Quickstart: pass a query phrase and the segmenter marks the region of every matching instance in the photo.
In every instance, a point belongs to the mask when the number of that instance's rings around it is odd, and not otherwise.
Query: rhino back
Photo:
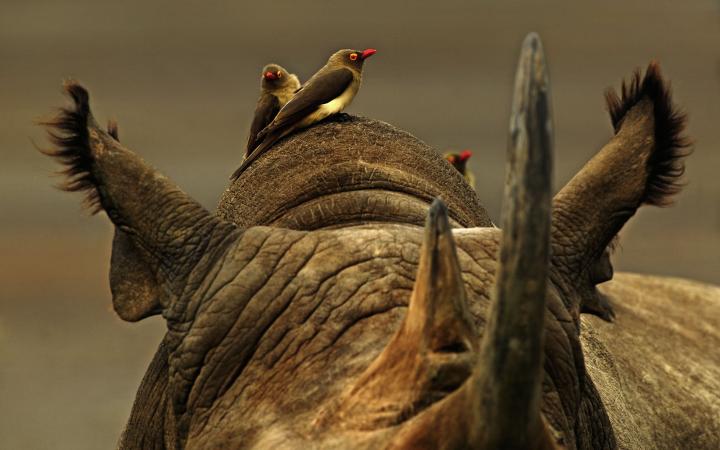
[[[593,316],[583,316],[581,334],[588,372],[601,395],[621,448],[720,448],[720,303],[720,288],[683,279],[620,273],[612,281],[602,285],[602,291],[608,295],[617,315],[614,323],[605,322]]]

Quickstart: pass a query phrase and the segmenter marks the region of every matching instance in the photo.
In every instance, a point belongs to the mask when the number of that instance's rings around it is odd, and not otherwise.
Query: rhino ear
[[[43,123],[47,128],[52,147],[42,152],[57,160],[64,166],[65,181],[59,186],[62,190],[85,193],[87,205],[94,214],[104,210],[116,228],[113,246],[110,276],[114,307],[121,318],[132,322],[160,312],[175,305],[183,287],[200,259],[223,243],[233,241],[224,239],[237,230],[236,226],[215,217],[173,183],[146,163],[136,154],[119,144],[117,124],[111,123],[106,130],[100,127],[93,117],[90,109],[88,91],[75,81],[67,81],[64,88],[72,101],[70,106],[61,108],[56,117]]]
[[[114,309],[121,319],[134,322],[153,315],[159,314],[162,310],[159,298],[160,289],[154,274],[151,270],[147,253],[136,245],[127,234],[118,228],[115,228],[111,260],[110,275],[110,284]],[[119,141],[118,123],[114,120],[109,120],[107,126],[107,132],[114,140]]]
[[[615,135],[553,199],[552,236],[552,264],[563,273],[574,274],[573,284],[584,283],[586,299],[575,305],[574,312],[579,313],[581,309],[609,319],[613,314],[607,302],[597,296],[594,285],[612,278],[612,267],[606,250],[622,227],[642,205],[666,206],[682,186],[680,178],[684,171],[683,158],[689,154],[689,141],[684,135],[686,118],[672,102],[669,83],[661,76],[659,66],[653,62],[648,67],[643,77],[637,71],[630,82],[623,85],[619,96],[612,90],[607,93],[607,104]]]
[[[113,307],[119,317],[126,321],[134,322],[162,312],[161,304],[159,299],[161,290],[155,276],[148,263],[149,259],[146,251],[138,247],[132,240],[129,235],[116,227],[113,241],[110,272],[110,284],[112,295]]]

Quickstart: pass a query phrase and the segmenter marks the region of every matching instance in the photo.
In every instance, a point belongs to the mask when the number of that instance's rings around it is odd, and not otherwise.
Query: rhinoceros
[[[508,166],[501,229],[495,226],[475,193],[437,152],[411,135],[380,121],[341,114],[289,136],[251,164],[223,195],[216,213],[208,211],[119,142],[116,125],[105,131],[91,115],[88,92],[75,81],[64,86],[73,103],[47,124],[54,147],[47,152],[66,165],[66,191],[83,191],[91,211],[104,211],[115,226],[110,276],[113,307],[122,320],[135,321],[161,313],[168,328],[141,385],[119,444],[120,448],[159,448],[520,449],[717,448],[720,434],[720,339],[717,329],[720,289],[687,281],[627,274],[613,276],[610,254],[617,233],[642,205],[665,205],[678,190],[689,143],[683,135],[685,117],[676,108],[656,62],[606,97],[615,135],[555,196],[551,196],[552,136],[549,83],[541,43],[534,33],[523,43],[517,71],[508,145]]]

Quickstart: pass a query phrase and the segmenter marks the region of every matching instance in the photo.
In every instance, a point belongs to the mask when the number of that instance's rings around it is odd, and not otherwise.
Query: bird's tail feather
[[[272,133],[264,135],[264,139],[260,143],[243,161],[238,169],[234,172],[230,178],[231,181],[235,181],[246,168],[261,155],[264,153],[281,138],[285,135],[281,133]]]

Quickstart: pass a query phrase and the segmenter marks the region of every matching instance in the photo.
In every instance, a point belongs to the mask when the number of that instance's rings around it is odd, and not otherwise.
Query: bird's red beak
[[[274,73],[270,71],[268,71],[264,74],[264,78],[268,80],[273,80],[277,79],[277,75]]]
[[[361,57],[362,61],[363,60],[371,56],[377,52],[377,50],[375,49],[366,49],[362,52]]]
[[[461,152],[460,157],[461,161],[467,161],[472,156],[472,152],[469,150],[465,150]]]

